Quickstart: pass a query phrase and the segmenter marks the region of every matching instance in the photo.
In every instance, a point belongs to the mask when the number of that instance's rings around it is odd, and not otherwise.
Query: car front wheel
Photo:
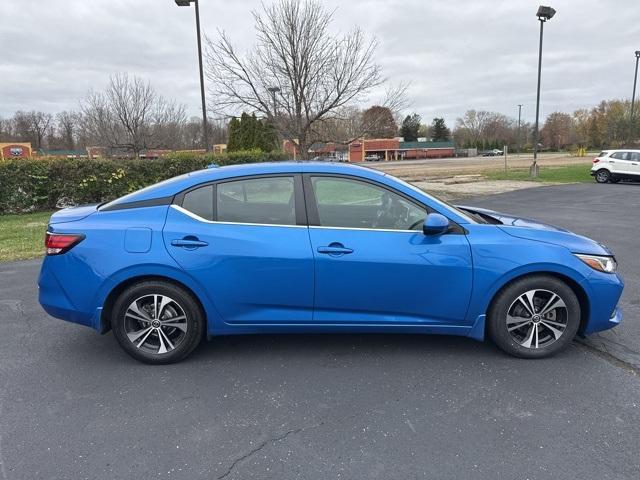
[[[579,301],[571,288],[558,278],[546,275],[536,275],[519,279],[510,284],[498,293],[491,305],[488,318],[488,333],[498,347],[509,354],[523,358],[541,358],[553,355],[565,348],[573,339],[579,328],[581,314]]]
[[[164,364],[177,362],[187,356],[196,348],[203,336],[203,316],[199,306],[188,292],[173,284],[161,281],[145,281],[127,288],[117,299],[112,310],[111,326],[118,343],[130,356],[142,362],[154,364]]]
[[[595,178],[597,183],[607,183],[611,179],[611,175],[609,171],[605,169],[601,169],[596,172]]]

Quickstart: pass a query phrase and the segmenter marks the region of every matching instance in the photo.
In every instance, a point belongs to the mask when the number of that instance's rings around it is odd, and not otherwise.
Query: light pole
[[[520,136],[521,132],[521,116],[522,104],[518,104],[518,114],[517,135],[517,152],[518,156],[519,156],[521,148]]]
[[[175,2],[178,6],[187,7],[193,2],[195,5],[196,27],[197,35],[198,57],[199,65],[200,87],[201,93],[203,133],[203,142],[206,152],[210,151],[208,136],[208,126],[206,110],[206,105],[204,81],[202,54],[199,8],[198,0],[175,0]]]
[[[635,127],[634,120],[634,104],[636,91],[636,87],[638,71],[638,63],[640,59],[640,49],[639,51],[635,51],[636,61],[634,79],[633,90],[631,102],[630,120],[630,124],[629,133],[630,131],[629,140],[631,143],[634,139]]]
[[[536,111],[534,135],[534,141],[533,162],[530,168],[530,174],[533,178],[538,176],[539,170],[537,163],[539,124],[539,110],[540,96],[541,74],[542,56],[543,34],[543,29],[544,23],[555,15],[556,11],[552,8],[548,6],[539,6],[536,16],[540,22],[539,56],[538,61],[537,93],[536,102]]]
[[[273,116],[275,117],[277,112],[275,111],[277,110],[276,95],[277,92],[280,92],[280,88],[276,86],[268,87],[268,91],[271,92],[273,103]]]

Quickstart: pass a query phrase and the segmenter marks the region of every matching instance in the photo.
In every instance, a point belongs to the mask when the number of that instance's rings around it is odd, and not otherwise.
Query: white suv
[[[606,182],[616,183],[622,180],[627,180],[640,181],[640,150],[621,149],[619,150],[607,150],[603,151],[593,160],[593,164],[591,170],[591,175],[594,176],[598,183],[608,183]]]

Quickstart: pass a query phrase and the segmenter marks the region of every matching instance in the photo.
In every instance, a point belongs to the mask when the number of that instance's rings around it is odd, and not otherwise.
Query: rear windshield
[[[610,153],[606,151],[602,151],[598,156],[599,157],[605,157]]]

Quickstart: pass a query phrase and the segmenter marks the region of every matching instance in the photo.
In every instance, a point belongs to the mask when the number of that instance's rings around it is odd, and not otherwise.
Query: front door
[[[462,230],[439,236],[427,236],[422,233],[422,225],[427,212],[425,207],[398,193],[380,185],[348,177],[312,175],[305,178],[305,189],[310,226],[309,231],[315,262],[315,296],[314,323],[372,325],[459,325],[463,323],[470,298],[472,283],[472,268],[470,246]]]
[[[178,197],[177,204],[170,206],[163,234],[166,247],[177,263],[205,288],[219,313],[226,323],[242,325],[259,324],[286,324],[309,323],[312,319],[313,295],[313,259],[306,224],[300,176],[284,176],[252,177],[200,186]]]

